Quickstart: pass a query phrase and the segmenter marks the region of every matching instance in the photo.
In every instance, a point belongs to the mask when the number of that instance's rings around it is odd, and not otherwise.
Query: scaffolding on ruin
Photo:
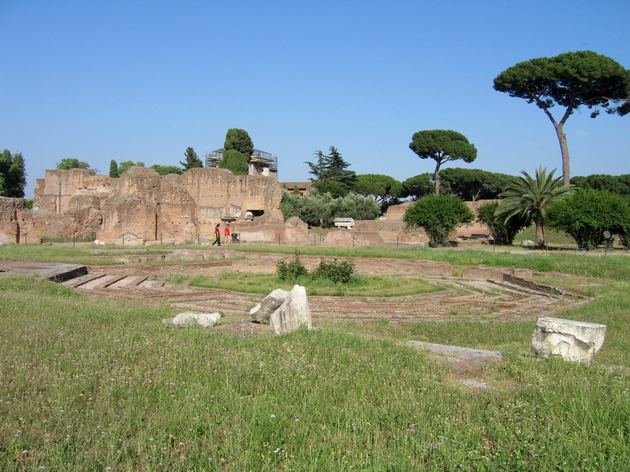
[[[275,175],[277,174],[278,166],[278,160],[276,155],[256,149],[254,149],[250,158],[250,169],[253,167],[257,169],[268,169],[268,173]],[[221,148],[206,154],[205,163],[205,167],[217,167],[219,163],[223,158],[225,148]],[[257,174],[262,175],[266,173],[258,170]]]

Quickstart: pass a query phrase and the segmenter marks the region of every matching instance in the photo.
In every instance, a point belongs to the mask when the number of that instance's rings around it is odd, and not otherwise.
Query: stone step
[[[78,277],[62,282],[62,285],[71,288],[77,288],[89,283],[97,279],[104,277],[107,274],[103,273],[89,273],[89,274]]]
[[[122,289],[131,288],[135,287],[147,279],[147,276],[137,275],[133,275],[129,276],[124,276],[120,279],[109,286],[108,288],[115,289]]]

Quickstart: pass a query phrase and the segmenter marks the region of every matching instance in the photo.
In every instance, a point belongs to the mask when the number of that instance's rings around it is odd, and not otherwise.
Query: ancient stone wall
[[[283,222],[283,217],[279,208],[282,195],[282,186],[272,177],[245,175],[236,176],[226,169],[214,168],[194,168],[180,176],[178,181],[192,197],[196,204],[196,221],[199,237],[208,239],[213,236],[215,224],[223,218],[239,220],[244,220],[245,213],[249,211],[260,216],[256,217],[256,224],[275,224]]]
[[[154,169],[133,166],[116,179],[101,175],[93,176],[83,169],[61,170],[47,170],[44,179],[37,179],[33,210],[26,210],[21,199],[3,199],[0,209],[0,242],[25,242],[21,235],[28,228],[31,243],[42,238],[71,238],[96,237],[107,244],[126,239],[168,242],[183,241],[200,242],[213,237],[215,224],[227,221],[245,222],[245,213],[250,210],[257,216],[252,224],[277,226],[286,240],[297,237],[284,235],[286,230],[279,207],[282,194],[281,184],[271,177],[257,176],[236,176],[226,169],[212,168],[195,168],[181,175],[160,176]],[[266,242],[274,241],[276,233],[268,234]]]
[[[355,225],[354,229],[333,228],[328,233],[323,244],[330,246],[403,246],[424,245],[429,241],[423,229],[408,229],[402,221],[376,220],[355,220]]]
[[[15,243],[19,242],[19,226],[17,223],[17,210],[19,199],[4,197],[0,197],[0,242],[5,243]]]
[[[43,238],[64,238],[69,239],[96,238],[106,243],[115,243],[152,241],[159,243],[206,242],[213,239],[215,224],[230,222],[233,233],[239,234],[240,241],[300,245],[311,244],[307,226],[297,218],[290,219],[285,223],[279,207],[282,196],[282,186],[275,178],[251,175],[235,176],[229,170],[211,167],[191,169],[182,175],[160,175],[153,169],[133,166],[116,179],[101,175],[92,176],[84,169],[60,170],[47,170],[44,179],[37,179],[33,210],[26,209],[21,199],[3,199],[0,203],[0,242],[39,242]],[[402,221],[405,210],[414,202],[405,202],[399,205],[390,206],[384,218],[373,221],[357,221],[354,230],[332,228],[322,244],[340,246],[410,246],[426,244],[429,240],[423,229],[407,229]],[[487,234],[487,227],[475,224],[456,229],[451,238],[476,234]],[[253,221],[246,221],[245,216],[249,212],[254,215]],[[472,209],[482,202],[469,203]]]
[[[296,217],[292,217],[285,222],[267,223],[255,221],[238,221],[230,225],[233,234],[238,234],[238,241],[250,243],[269,243],[300,246],[309,244],[308,225],[300,219]]]

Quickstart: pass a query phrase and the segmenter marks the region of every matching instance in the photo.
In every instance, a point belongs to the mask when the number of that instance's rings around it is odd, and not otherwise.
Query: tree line
[[[545,247],[545,228],[551,228],[564,233],[573,239],[579,248],[590,250],[612,241],[616,235],[621,245],[627,248],[630,244],[630,197],[608,191],[578,187],[574,185],[564,185],[562,177],[554,178],[555,170],[550,172],[540,166],[532,176],[523,170],[522,176],[510,179],[507,189],[499,195],[500,200],[481,204],[477,211],[476,220],[488,227],[495,244],[512,245],[515,237],[519,232],[533,224],[536,228],[536,247]],[[448,244],[448,236],[460,225],[470,223],[476,218],[462,200],[454,196],[441,194],[425,196],[416,201],[406,212],[403,219],[409,227],[424,227],[432,246]]]
[[[381,210],[405,197],[418,200],[405,214],[405,222],[410,226],[423,226],[435,244],[443,244],[448,225],[470,222],[471,215],[463,210],[461,199],[502,198],[501,202],[491,208],[486,205],[480,213],[498,239],[511,242],[518,229],[533,223],[537,229],[536,244],[544,246],[544,226],[548,224],[564,231],[576,239],[579,245],[598,246],[603,238],[595,233],[609,234],[611,230],[627,241],[625,206],[630,193],[628,176],[614,176],[596,175],[570,178],[569,152],[564,126],[569,117],[581,106],[592,110],[591,117],[596,118],[601,111],[622,116],[630,112],[630,72],[612,59],[589,51],[576,51],[549,58],[538,58],[518,63],[502,72],[494,80],[494,89],[534,104],[543,111],[553,125],[560,143],[563,176],[556,179],[541,166],[532,177],[525,171],[517,178],[476,169],[441,169],[445,163],[459,161],[470,163],[477,158],[477,149],[463,134],[452,130],[422,130],[413,135],[409,148],[422,159],[433,159],[436,165],[433,174],[420,174],[401,182],[382,174],[356,175],[335,147],[331,146],[328,154],[316,150],[317,161],[308,163],[312,182],[319,194],[303,198],[284,192],[282,207],[285,217],[299,216],[310,224],[330,225],[332,215],[345,212],[343,216],[368,215],[380,205]],[[254,144],[245,130],[231,128],[227,134],[219,167],[226,168],[237,174],[247,174]],[[6,149],[0,160],[0,193],[23,196],[24,162],[20,152],[14,156]],[[577,225],[578,218],[559,218],[560,209],[569,207],[573,212],[584,209],[600,203],[599,211],[610,218],[604,224],[591,214]],[[192,148],[187,148],[183,167],[153,165],[159,173],[179,173],[190,168],[203,166]],[[71,158],[58,163],[58,168],[84,168],[94,172],[86,163]],[[120,166],[113,160],[110,164],[110,176],[118,177],[125,168],[143,163],[123,162]],[[587,194],[591,200],[580,202],[581,207],[570,208]],[[559,116],[552,115],[553,106],[563,108]],[[598,226],[589,237],[585,228]],[[431,225],[441,225],[440,231],[434,230]],[[440,212],[444,218],[440,223],[438,216]],[[602,233],[600,226],[608,228]]]

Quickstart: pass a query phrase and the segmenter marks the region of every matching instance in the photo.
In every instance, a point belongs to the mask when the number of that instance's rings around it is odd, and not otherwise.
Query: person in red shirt
[[[231,242],[230,241],[231,232],[229,223],[228,223],[225,228],[224,231],[225,242],[227,243]]]
[[[217,223],[215,227],[215,238],[212,244],[213,245],[218,244],[218,246],[221,246],[221,240],[220,223]]]

